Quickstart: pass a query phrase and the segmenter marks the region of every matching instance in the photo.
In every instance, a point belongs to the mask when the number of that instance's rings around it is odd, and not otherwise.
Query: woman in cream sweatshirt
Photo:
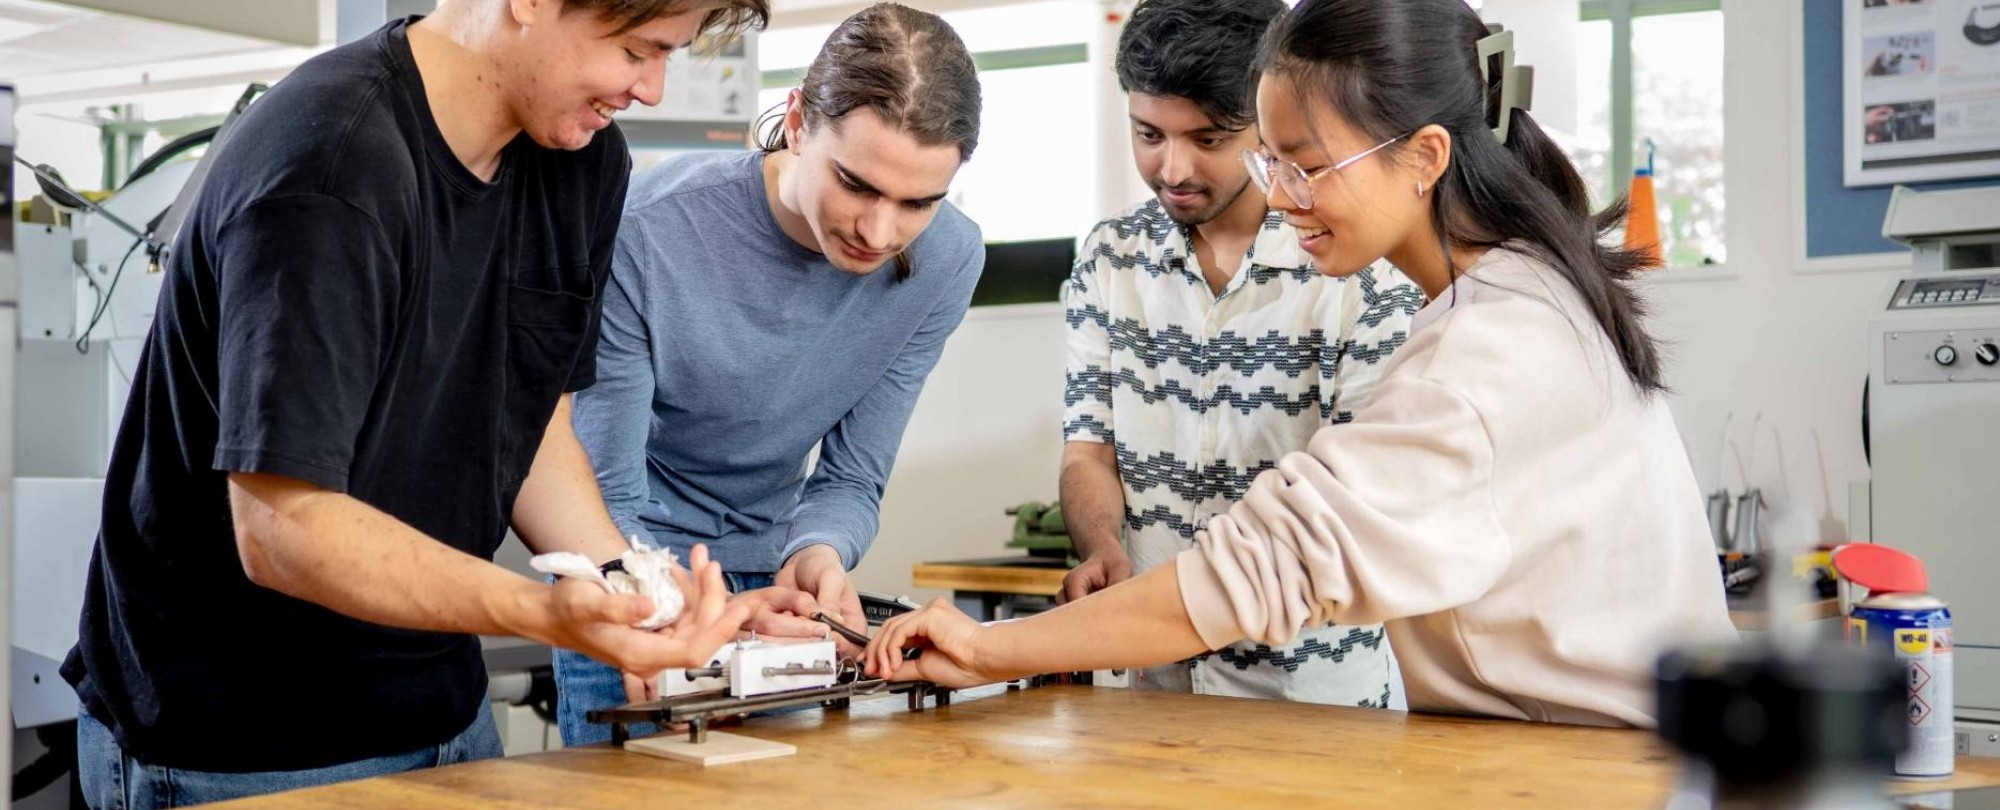
[[[870,668],[891,677],[966,686],[1034,673],[1151,665],[1182,659],[1246,637],[1278,645],[1311,625],[1387,623],[1413,709],[1585,724],[1652,725],[1649,669],[1666,645],[1732,635],[1698,488],[1664,397],[1659,356],[1628,281],[1644,260],[1598,239],[1620,211],[1592,219],[1582,182],[1561,151],[1512,100],[1527,96],[1500,58],[1481,71],[1479,49],[1503,44],[1461,0],[1305,0],[1265,38],[1258,101],[1263,150],[1246,156],[1273,209],[1283,210],[1322,273],[1345,276],[1386,257],[1423,287],[1430,299],[1368,403],[1351,423],[1330,426],[1257,478],[1244,500],[1212,519],[1176,563],[1043,615],[984,627],[941,601],[890,622],[868,650]],[[910,647],[929,648],[912,662],[899,654]]]

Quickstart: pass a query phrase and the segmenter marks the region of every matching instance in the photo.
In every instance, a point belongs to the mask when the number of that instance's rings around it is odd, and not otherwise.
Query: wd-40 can
[[[1955,750],[1953,700],[1953,647],[1950,611],[1943,599],[1924,593],[1881,593],[1854,605],[1845,630],[1849,642],[1891,653],[1907,674],[1907,697],[1906,718],[1909,725],[1909,746],[1896,759],[1895,774],[1903,778],[1943,778],[1953,774]]]

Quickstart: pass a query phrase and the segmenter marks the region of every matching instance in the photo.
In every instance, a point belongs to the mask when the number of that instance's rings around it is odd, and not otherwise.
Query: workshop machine
[[[36,574],[19,578],[12,599],[15,635],[10,649],[17,670],[11,688],[14,727],[28,728],[75,718],[76,696],[56,672],[62,658],[74,641],[102,487],[101,476],[162,279],[153,265],[157,242],[130,231],[165,211],[193,171],[193,163],[178,163],[148,173],[92,208],[51,180],[43,199],[69,198],[48,222],[11,222],[20,263],[19,371],[33,386],[16,399],[18,412],[14,431],[20,507],[8,523],[18,537],[17,570]]]
[[[1004,513],[1015,518],[1012,536],[1005,547],[1023,549],[1032,557],[1047,557],[1061,559],[1073,558],[1074,554],[1060,501],[1048,504],[1032,501],[1007,508]]]
[[[18,397],[16,422],[7,434],[16,447],[18,509],[7,522],[16,537],[16,572],[34,572],[13,582],[10,698],[14,727],[25,729],[74,719],[78,708],[74,693],[57,672],[61,659],[75,642],[89,557],[96,532],[104,469],[146,333],[150,328],[163,277],[159,264],[207,170],[208,158],[185,160],[189,153],[206,145],[213,155],[229,126],[263,88],[255,84],[243,94],[222,125],[167,144],[136,166],[127,182],[108,196],[83,194],[68,187],[60,175],[21,156],[9,156],[18,171],[33,174],[42,193],[30,204],[32,221],[19,221],[10,206],[9,234],[17,247],[20,300],[18,331],[19,377],[33,384]]]
[[[641,753],[710,765],[795,754],[794,746],[709,731],[716,721],[750,714],[817,705],[827,710],[845,710],[854,698],[890,693],[906,693],[911,711],[921,711],[927,696],[940,706],[949,705],[951,690],[920,682],[892,683],[866,675],[857,661],[839,656],[834,640],[767,640],[754,637],[721,647],[707,667],[666,670],[654,685],[660,699],[587,713],[589,722],[612,725],[612,743]],[[888,616],[916,608],[907,599],[863,593],[866,613]],[[685,724],[689,732],[685,741],[668,736],[633,740],[630,731],[631,724],[652,723],[667,727]],[[849,642],[865,648],[870,637],[823,612],[812,617]]]
[[[11,604],[13,567],[13,523],[16,510],[14,444],[15,344],[0,340],[0,604]],[[11,334],[18,315],[18,273],[13,258],[14,241],[10,230],[0,228],[0,336]],[[12,159],[14,151],[14,94],[11,86],[0,86],[0,203],[6,211],[12,211]],[[12,734],[0,734],[0,773],[13,774]],[[12,681],[11,656],[0,657],[0,680]],[[9,622],[0,622],[0,636],[11,650],[13,638]],[[8,806],[11,793],[0,797],[0,809]]]
[[[1931,573],[1931,591],[1949,601],[1956,618],[1956,712],[1961,753],[2000,754],[2000,597],[1988,579],[2000,564],[2000,496],[2000,319],[2000,187],[1923,192],[1901,186],[1895,188],[1883,228],[1884,236],[1912,247],[1914,271],[1891,284],[1880,311],[1869,323],[1870,372],[1863,436],[1871,462],[1868,538],[1920,556]]]

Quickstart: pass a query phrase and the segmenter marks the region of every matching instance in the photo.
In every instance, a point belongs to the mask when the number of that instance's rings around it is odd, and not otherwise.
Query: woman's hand
[[[982,662],[982,646],[992,635],[991,631],[940,597],[921,609],[889,619],[867,648],[862,659],[871,674],[893,681],[921,680],[952,688],[963,688],[1005,680],[1004,674],[989,671]],[[920,653],[916,658],[905,660],[906,649]]]

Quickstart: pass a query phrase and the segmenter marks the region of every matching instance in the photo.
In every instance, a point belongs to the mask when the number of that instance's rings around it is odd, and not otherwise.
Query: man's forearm
[[[577,438],[572,425],[572,397],[566,394],[559,402],[513,509],[512,520],[514,529],[531,551],[539,554],[560,551],[580,552],[598,564],[616,558],[629,548],[607,510],[588,455]]]
[[[230,489],[239,552],[250,579],[257,584],[361,620],[398,628],[474,634],[515,635],[546,641],[552,610],[550,588],[442,543],[355,498],[282,476],[231,474]]]
[[[1081,445],[1074,443],[1065,447],[1065,457],[1060,478],[1060,495],[1066,527],[1079,558],[1086,560],[1103,553],[1122,551],[1122,531],[1125,507],[1123,486],[1118,476],[1115,458],[1109,445]]]

